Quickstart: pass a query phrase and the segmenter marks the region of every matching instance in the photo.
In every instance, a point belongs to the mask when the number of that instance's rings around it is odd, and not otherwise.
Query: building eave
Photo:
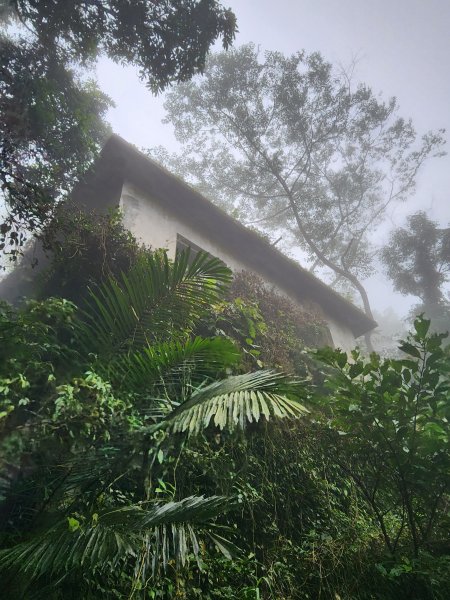
[[[238,248],[248,265],[261,274],[270,282],[285,290],[293,297],[301,300],[306,298],[317,303],[333,319],[349,328],[356,338],[376,327],[377,323],[347,300],[293,260],[287,257],[256,233],[248,229],[187,184],[118,136],[112,135],[105,145],[91,172],[75,189],[73,195],[74,199],[88,208],[104,209],[119,203],[120,192],[125,182],[132,184],[179,218],[211,238],[211,230],[217,244],[225,248]]]

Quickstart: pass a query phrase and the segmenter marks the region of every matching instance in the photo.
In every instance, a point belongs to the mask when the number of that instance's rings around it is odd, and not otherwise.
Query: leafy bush
[[[378,355],[372,354],[369,360],[362,359],[357,351],[352,352],[351,360],[341,351],[321,350],[318,354],[334,371],[328,383],[332,393],[326,399],[318,395],[316,400],[329,416],[329,424],[341,434],[336,437],[333,447],[337,461],[361,491],[376,519],[388,550],[394,557],[405,544],[411,549],[414,558],[418,558],[419,552],[444,543],[446,539],[445,507],[450,486],[450,456],[449,452],[450,432],[450,368],[441,343],[447,334],[429,333],[430,321],[420,317],[414,323],[414,330],[400,346],[407,358],[381,360]]]
[[[244,368],[264,367],[277,368],[290,373],[305,374],[311,361],[305,351],[306,348],[316,348],[333,343],[326,323],[319,313],[319,309],[312,305],[301,308],[285,296],[267,287],[261,278],[252,273],[243,271],[234,275],[229,291],[225,299],[213,306],[210,315],[206,315],[201,325],[201,331],[216,335],[224,335],[236,342],[244,352]]]
[[[39,294],[41,298],[56,296],[61,296],[78,304],[84,301],[88,286],[94,285],[111,276],[119,277],[122,272],[127,272],[144,252],[130,232],[123,226],[121,213],[117,210],[104,214],[83,211],[68,201],[58,209],[58,219],[54,219],[45,232],[46,250],[50,256],[50,265],[40,277]]]

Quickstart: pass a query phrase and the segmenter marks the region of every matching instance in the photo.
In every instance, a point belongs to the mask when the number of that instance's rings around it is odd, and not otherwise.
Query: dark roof
[[[200,232],[205,232],[210,239],[212,230],[215,243],[227,249],[239,248],[244,263],[255,270],[270,282],[283,289],[295,298],[312,300],[321,306],[328,315],[348,327],[356,337],[374,328],[377,324],[360,310],[306,270],[271,245],[256,233],[245,227],[184,182],[118,136],[114,135],[109,138],[93,168],[74,190],[72,198],[89,209],[95,208],[103,210],[119,203],[123,183],[127,181],[148,194],[170,212]]]

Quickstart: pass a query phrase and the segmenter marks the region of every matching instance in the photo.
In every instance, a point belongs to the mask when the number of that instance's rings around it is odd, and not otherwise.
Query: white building
[[[284,255],[254,232],[246,228],[189,186],[117,136],[111,136],[94,166],[81,183],[74,188],[73,199],[79,204],[87,208],[102,211],[119,206],[123,212],[124,224],[139,241],[153,248],[167,248],[170,257],[174,257],[177,249],[187,245],[205,250],[224,261],[233,270],[254,272],[270,285],[300,306],[316,306],[327,323],[335,346],[348,350],[355,345],[355,338],[373,329],[377,324],[356,307],[295,262]],[[0,296],[10,300],[14,297],[13,279],[11,275],[0,288]]]

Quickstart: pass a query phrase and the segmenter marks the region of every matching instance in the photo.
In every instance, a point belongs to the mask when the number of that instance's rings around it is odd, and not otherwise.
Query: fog
[[[385,97],[396,96],[399,102],[401,115],[412,120],[420,135],[429,129],[450,128],[450,80],[448,76],[450,69],[450,4],[444,0],[397,0],[393,3],[387,0],[362,2],[358,0],[290,0],[249,2],[245,0],[233,0],[228,3],[237,15],[239,31],[234,45],[253,42],[263,50],[278,50],[288,54],[303,49],[309,52],[320,51],[330,62],[346,67],[356,61],[355,78],[367,84]],[[178,148],[170,125],[162,125],[164,95],[153,97],[132,68],[124,68],[102,59],[97,70],[100,86],[115,100],[116,108],[110,111],[108,118],[116,132],[139,147],[146,148],[161,145],[173,151]],[[403,205],[394,205],[388,212],[385,224],[376,234],[375,244],[384,244],[391,229],[404,223],[405,216],[421,209],[444,226],[450,221],[450,204],[448,200],[450,185],[450,157],[429,160],[418,177],[416,193]],[[373,305],[380,312],[392,306],[399,315],[404,315],[417,299],[394,293],[390,283],[380,274],[365,282]]]

